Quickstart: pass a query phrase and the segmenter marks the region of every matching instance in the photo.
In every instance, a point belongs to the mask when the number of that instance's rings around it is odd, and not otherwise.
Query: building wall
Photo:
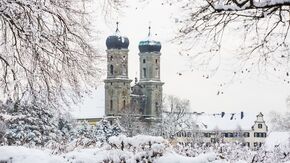
[[[252,128],[245,130],[239,129],[241,130],[221,130],[217,131],[209,130],[189,131],[183,130],[176,134],[176,138],[177,142],[184,143],[213,143],[217,142],[228,143],[242,143],[247,146],[251,148],[257,148],[262,146],[265,142],[268,132],[268,128],[263,118],[263,115],[260,113],[261,114],[257,115],[257,119],[253,124]]]
[[[161,53],[157,52],[149,52],[151,53],[145,52],[147,53],[139,53],[140,71],[140,82],[137,84],[140,84],[142,88],[142,92],[143,92],[146,98],[145,107],[143,110],[143,116],[150,117],[158,117],[161,109],[162,101],[162,86],[164,83],[160,81],[160,59]]]
[[[128,50],[126,49],[109,49],[111,50],[107,50],[107,79],[103,82],[105,82],[105,113],[107,116],[114,115],[118,115],[122,110],[123,109],[130,104],[130,84],[133,80],[128,79]]]

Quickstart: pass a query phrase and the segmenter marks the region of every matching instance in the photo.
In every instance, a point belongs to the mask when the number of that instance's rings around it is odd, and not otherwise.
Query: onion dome
[[[140,53],[151,52],[160,52],[161,48],[161,43],[158,41],[152,39],[151,34],[151,28],[149,25],[149,30],[148,37],[145,39],[139,42],[139,49]]]
[[[119,24],[117,21],[116,26],[117,24],[116,29],[116,30],[115,34],[112,35],[107,37],[106,42],[107,49],[128,49],[129,43],[129,39],[127,37],[123,36],[120,35],[120,30],[119,32],[118,25]]]

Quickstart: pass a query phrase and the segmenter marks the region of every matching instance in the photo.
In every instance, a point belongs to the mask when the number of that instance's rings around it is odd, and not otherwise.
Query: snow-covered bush
[[[44,146],[50,142],[59,142],[63,134],[58,125],[58,118],[54,116],[55,114],[53,109],[48,106],[44,106],[41,102],[30,103],[26,102],[13,102],[9,100],[0,105],[0,118],[4,121],[6,128],[4,139],[4,143],[10,145],[31,145]]]
[[[5,134],[6,130],[6,126],[4,122],[0,119],[0,145],[3,141],[3,138]]]

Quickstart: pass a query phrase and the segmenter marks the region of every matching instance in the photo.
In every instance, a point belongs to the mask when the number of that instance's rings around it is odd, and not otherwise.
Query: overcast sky
[[[96,15],[91,20],[95,30],[98,31],[98,39],[95,43],[101,54],[106,55],[105,49],[106,49],[105,43],[106,37],[114,32],[116,19],[120,22],[120,30],[122,34],[127,36],[130,41],[129,50],[129,78],[133,79],[139,76],[138,43],[147,36],[149,23],[151,25],[153,34],[156,34],[156,38],[161,41],[162,46],[161,53],[161,80],[165,82],[163,94],[173,95],[190,100],[192,111],[203,112],[232,112],[249,111],[247,112],[258,111],[267,112],[272,110],[281,111],[286,111],[286,99],[290,93],[290,85],[284,82],[283,79],[269,75],[265,76],[254,73],[239,76],[239,79],[231,80],[233,77],[231,64],[227,62],[222,62],[222,66],[215,75],[210,75],[208,79],[204,78],[209,74],[207,70],[199,70],[198,65],[194,65],[190,58],[191,57],[178,55],[181,47],[169,41],[175,36],[177,15],[180,11],[176,7],[167,5],[162,5],[161,0],[155,0],[149,3],[137,3],[133,0],[128,0],[128,7],[123,9],[123,13],[117,16],[107,17],[106,22],[103,17],[98,17],[99,13],[92,13]],[[84,103],[77,107],[73,113],[76,117],[92,117],[99,116],[104,114],[104,86],[101,81],[97,90],[93,92],[92,96],[85,98]],[[236,52],[232,50],[233,48],[232,39],[237,39],[239,38],[230,38],[224,43],[227,44],[222,52],[227,56],[231,56]],[[217,96],[218,91],[224,92]]]

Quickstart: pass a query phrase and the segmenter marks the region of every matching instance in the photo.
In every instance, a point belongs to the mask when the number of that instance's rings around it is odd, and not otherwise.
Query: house
[[[196,125],[196,129],[190,130],[184,129],[177,133],[176,134],[176,140],[180,143],[217,143],[215,142],[224,143],[241,143],[251,148],[257,148],[262,146],[265,142],[268,132],[268,127],[265,122],[263,117],[265,116],[261,113],[257,114],[255,118],[252,114],[245,114],[244,112],[238,113],[227,113],[221,112],[223,113],[212,114],[208,114],[204,113],[200,115],[195,115],[191,117],[194,119]]]

